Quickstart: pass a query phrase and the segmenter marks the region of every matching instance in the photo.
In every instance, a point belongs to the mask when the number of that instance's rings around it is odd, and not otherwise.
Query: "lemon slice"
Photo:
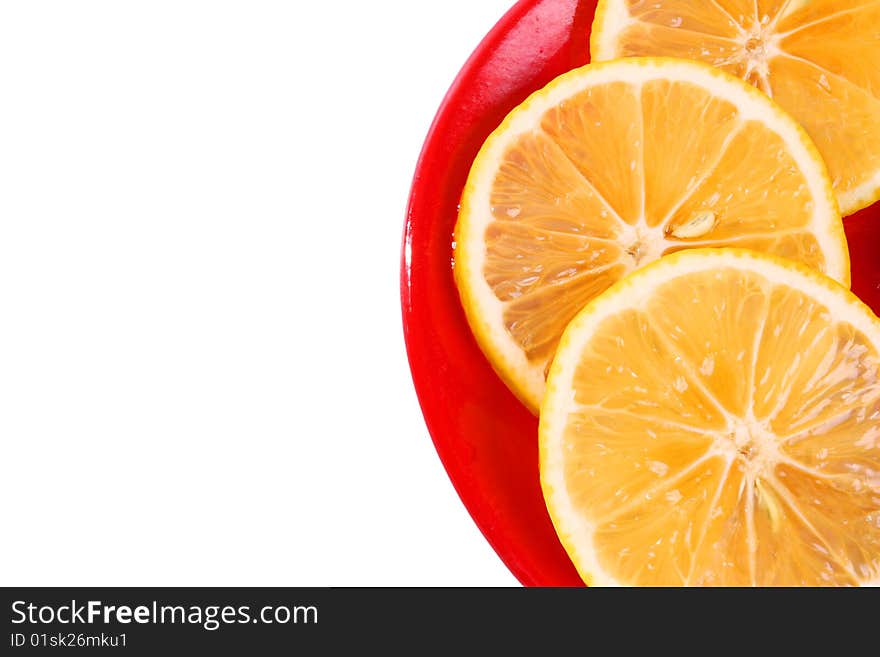
[[[697,2],[690,0],[599,0],[591,35],[591,57],[595,62],[629,56],[655,55],[676,56],[704,61],[751,82],[771,96],[806,128],[826,161],[843,214],[847,215],[880,199],[880,30],[880,0],[852,0],[778,1],[732,0]]]
[[[785,260],[738,249],[704,249],[671,255],[623,280],[585,308],[566,330],[551,369],[540,419],[540,473],[545,499],[560,539],[585,582],[594,585],[860,585],[880,582],[880,321],[850,291],[811,270]]]
[[[736,245],[795,259],[849,285],[849,260],[843,228],[824,164],[804,131],[763,94],[747,84],[703,63],[661,58],[625,60],[583,67],[560,77],[516,108],[486,141],[473,164],[462,198],[455,234],[455,279],[472,332],[495,369],[526,405],[536,412],[543,394],[546,370],[566,324],[584,305],[628,273],[666,254],[686,248]]]

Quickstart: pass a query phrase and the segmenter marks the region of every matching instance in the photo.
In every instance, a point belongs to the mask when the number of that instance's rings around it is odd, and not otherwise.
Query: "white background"
[[[444,472],[422,421],[404,352],[398,294],[400,240],[409,185],[423,139],[443,95],[465,59],[513,0],[351,0],[344,2],[145,0],[26,0],[0,3],[0,533],[0,585],[516,585],[515,580],[473,524]]]

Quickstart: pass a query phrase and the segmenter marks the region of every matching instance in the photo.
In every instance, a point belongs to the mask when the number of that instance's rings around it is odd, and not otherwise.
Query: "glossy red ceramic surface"
[[[426,422],[439,455],[457,491],[477,525],[509,569],[526,586],[572,586],[582,584],[551,526],[540,490],[537,457],[537,422],[496,376],[472,337],[459,302],[451,270],[452,236],[459,200],[471,163],[485,138],[519,102],[560,74],[589,61],[589,31],[595,8],[595,1],[559,0],[521,0],[500,20],[467,61],[441,105],[425,143],[413,181],[405,225],[401,285],[404,331],[412,375]],[[880,313],[880,203],[845,220],[853,264],[853,290]]]

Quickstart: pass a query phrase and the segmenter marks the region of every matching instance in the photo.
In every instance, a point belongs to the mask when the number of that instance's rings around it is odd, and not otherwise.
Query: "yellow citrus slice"
[[[455,233],[455,277],[466,316],[479,344],[498,373],[527,406],[536,412],[543,394],[546,371],[565,326],[584,305],[629,272],[671,252],[687,248],[733,245],[769,252],[799,261],[849,285],[849,261],[844,232],[824,164],[806,134],[788,115],[752,86],[707,65],[681,59],[629,59],[584,67],[561,76],[518,106],[488,138],[475,160],[463,193]]]
[[[880,581],[880,320],[842,285],[790,261],[741,249],[699,249],[671,255],[626,278],[588,305],[567,328],[550,372],[540,420],[540,470],[545,499],[558,534],[584,581],[594,585],[863,585]]]
[[[773,98],[806,128],[826,161],[843,214],[847,215],[880,199],[880,7],[880,0],[722,0],[704,1],[682,0],[600,0],[591,34],[591,56],[594,61],[645,55],[675,56],[704,61],[751,82]]]

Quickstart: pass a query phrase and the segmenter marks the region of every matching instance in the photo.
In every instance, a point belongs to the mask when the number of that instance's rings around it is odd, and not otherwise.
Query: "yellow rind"
[[[847,216],[867,207],[880,200],[880,169],[872,178],[853,190],[842,195],[843,200],[840,204],[842,213]]]
[[[608,0],[598,0],[591,28],[589,42],[591,62],[599,62],[618,58],[616,54],[610,53],[603,42],[606,32],[605,27],[611,15],[611,2]]]

